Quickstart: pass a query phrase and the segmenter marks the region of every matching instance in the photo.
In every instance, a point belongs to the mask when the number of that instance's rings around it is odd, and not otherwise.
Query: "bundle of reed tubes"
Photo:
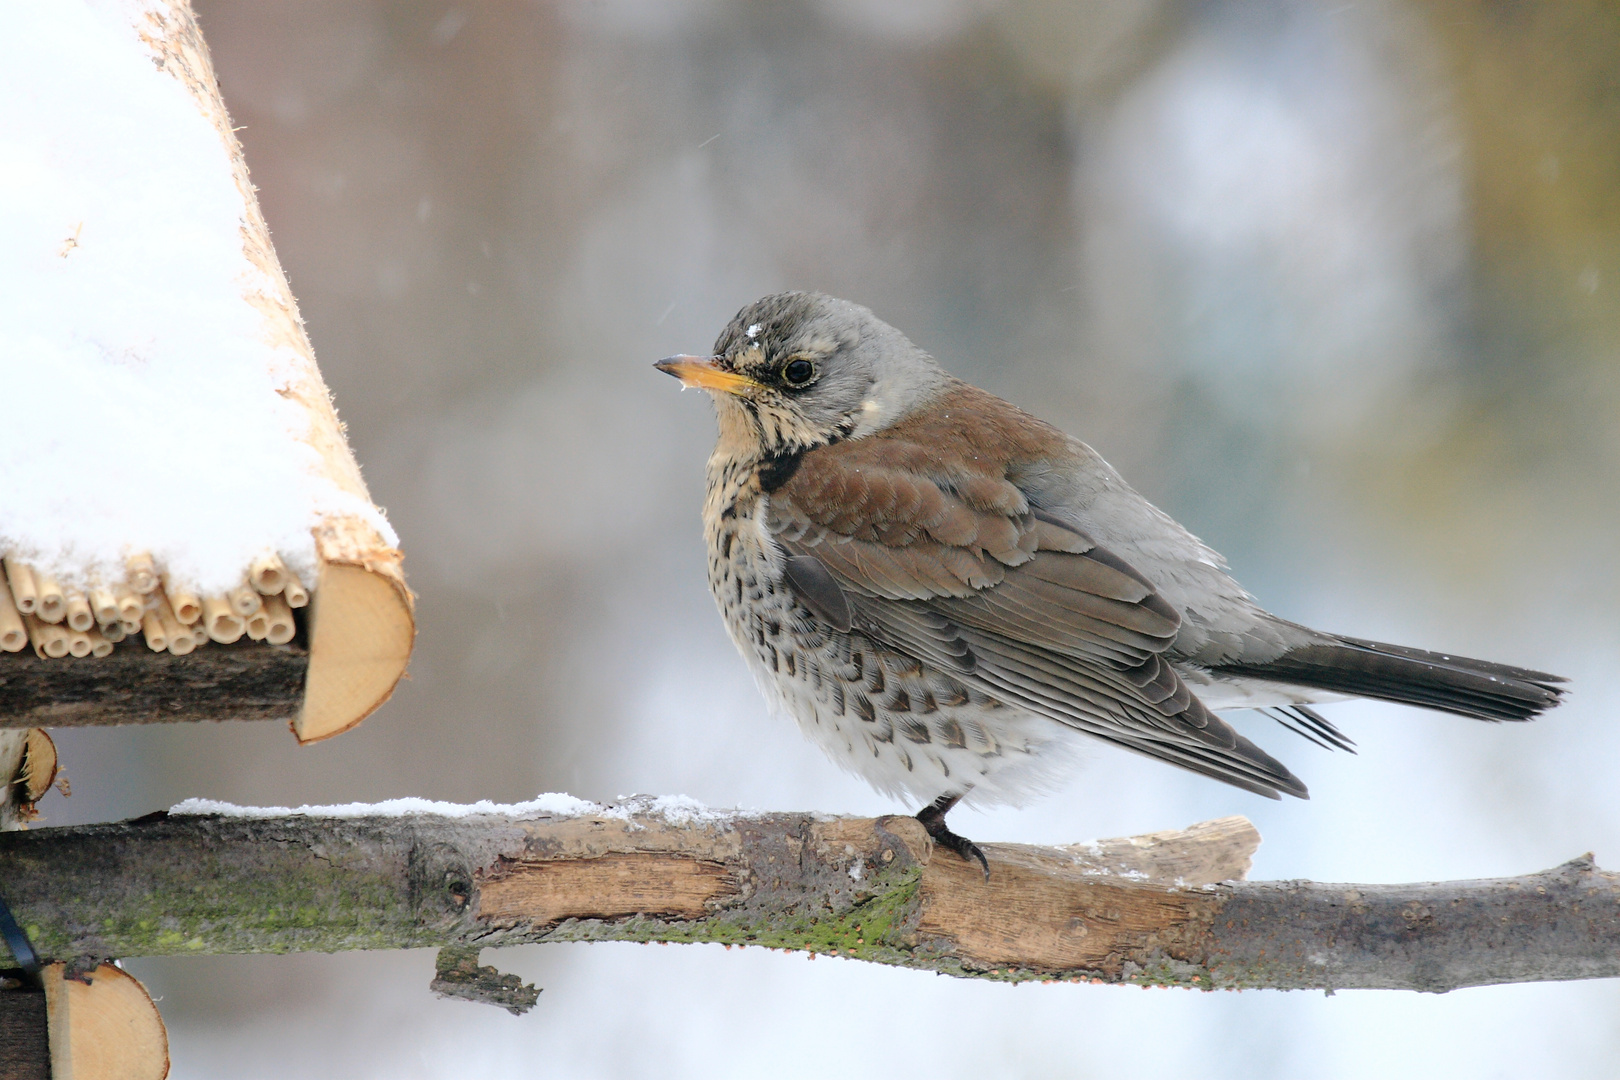
[[[104,657],[127,638],[140,634],[151,651],[183,655],[210,641],[231,644],[244,636],[273,645],[286,645],[298,632],[292,609],[307,606],[311,594],[274,552],[256,559],[244,573],[242,584],[222,594],[201,596],[181,580],[161,572],[150,555],[138,554],[128,558],[123,581],[81,589],[61,586],[55,578],[8,554],[0,563],[0,651],[17,652],[31,644],[39,658]]]

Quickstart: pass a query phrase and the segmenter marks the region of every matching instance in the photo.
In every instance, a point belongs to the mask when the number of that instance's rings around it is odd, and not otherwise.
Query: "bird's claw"
[[[937,803],[919,812],[916,816],[934,842],[954,852],[966,861],[977,861],[981,866],[986,881],[991,877],[987,857],[976,843],[950,830],[945,823],[945,813]],[[951,799],[951,806],[957,800]]]

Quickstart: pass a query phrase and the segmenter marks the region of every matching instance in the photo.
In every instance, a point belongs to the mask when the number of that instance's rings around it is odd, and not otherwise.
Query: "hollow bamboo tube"
[[[246,634],[252,641],[263,641],[267,638],[269,627],[269,613],[262,608],[246,618]]]
[[[112,590],[98,587],[91,590],[88,598],[96,622],[103,626],[116,622],[121,618],[116,597]]]
[[[202,604],[198,596],[191,590],[178,586],[171,577],[163,581],[163,592],[166,597],[173,616],[182,624],[189,626],[197,621],[202,615]]]
[[[299,579],[294,575],[289,574],[282,594],[290,608],[300,608],[306,606],[309,602],[309,594]]]
[[[143,614],[142,627],[146,643],[152,652],[161,652],[167,650],[168,638],[161,619],[155,610],[148,610]]]
[[[88,632],[69,628],[67,631],[69,647],[68,651],[72,657],[81,658],[89,656],[93,649],[93,642]]]
[[[245,619],[259,610],[262,603],[261,594],[249,585],[244,584],[232,590],[226,594],[226,598],[234,612]]]
[[[159,580],[151,555],[145,552],[130,556],[126,561],[126,574],[128,583],[138,594],[147,595],[157,588]]]
[[[168,651],[174,655],[184,655],[195,649],[195,642],[189,627],[178,620],[165,594],[160,590],[153,594],[155,612],[160,620]]]
[[[69,649],[68,632],[58,625],[46,622],[31,614],[27,619],[29,635],[37,654],[42,658],[61,658],[67,656]]]
[[[249,573],[249,580],[255,590],[264,595],[275,595],[281,593],[290,576],[278,554],[272,553],[261,557],[252,564]]]
[[[200,619],[190,627],[194,645],[201,646],[207,643],[210,639],[203,619]]]
[[[45,647],[45,628],[50,624],[43,624],[35,615],[24,615],[26,629],[31,643],[37,656],[42,659],[48,658],[48,654]]]
[[[18,652],[28,644],[28,634],[22,613],[17,609],[12,593],[3,576],[0,576],[0,651]]]
[[[268,597],[264,604],[264,612],[268,618],[266,639],[270,644],[279,645],[288,643],[296,635],[296,623],[291,610],[283,597]]]
[[[90,603],[85,594],[75,589],[65,590],[65,616],[67,623],[72,630],[78,632],[85,632],[95,625],[95,618]]]
[[[203,622],[210,638],[223,644],[233,643],[241,637],[245,628],[243,619],[233,611],[228,599],[223,596],[210,596],[203,599]]]
[[[66,612],[66,595],[53,576],[35,573],[35,583],[38,600],[35,613],[43,620],[53,624],[61,622]]]
[[[106,637],[100,630],[93,628],[87,633],[91,643],[91,656],[98,658],[105,657],[113,651],[113,642]]]
[[[29,567],[10,556],[6,556],[3,561],[6,575],[9,581],[14,601],[21,614],[33,614],[37,606],[37,591],[33,573]]]
[[[107,641],[115,644],[122,641],[129,633],[121,621],[114,621],[101,628],[100,632]]]
[[[137,594],[126,587],[119,593],[120,621],[126,635],[138,634],[143,632],[145,615],[148,613],[147,598]]]
[[[118,586],[114,593],[117,606],[118,617],[125,625],[126,632],[133,633],[139,630],[145,607],[144,599],[128,585]]]

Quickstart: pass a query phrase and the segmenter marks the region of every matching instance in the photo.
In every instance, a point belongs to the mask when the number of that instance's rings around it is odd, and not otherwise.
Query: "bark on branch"
[[[1403,885],[1343,885],[1241,881],[1259,836],[1242,817],[1206,823],[1185,831],[1061,848],[986,843],[992,878],[933,844],[912,817],[830,818],[807,814],[721,815],[668,811],[646,801],[579,815],[186,816],[161,814],[117,824],[0,834],[0,890],[46,959],[448,946],[463,949],[547,941],[628,940],[762,945],[1001,980],[1078,979],[1216,988],[1399,988],[1438,992],[1471,985],[1620,976],[1620,876],[1595,869],[1590,856],[1520,878]]]

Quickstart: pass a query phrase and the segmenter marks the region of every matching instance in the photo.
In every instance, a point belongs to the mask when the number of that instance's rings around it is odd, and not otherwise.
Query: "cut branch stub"
[[[503,974],[492,966],[479,966],[478,961],[480,951],[477,947],[448,946],[439,950],[434,978],[428,988],[441,997],[495,1005],[515,1015],[522,1015],[533,1008],[541,991],[530,984],[525,984],[516,976]]]
[[[442,946],[472,948],[547,941],[703,941],[797,949],[967,976],[1011,980],[1083,979],[1202,987],[1445,989],[1502,982],[1620,976],[1620,879],[1581,859],[1546,873],[1493,881],[1354,886],[1241,880],[1259,837],[1241,817],[1138,838],[1059,848],[987,843],[990,880],[954,854],[936,848],[914,817],[833,818],[804,814],[659,813],[650,800],[568,814],[535,812],[353,816],[155,816],[129,823],[0,834],[0,873],[12,908],[45,958]]]

